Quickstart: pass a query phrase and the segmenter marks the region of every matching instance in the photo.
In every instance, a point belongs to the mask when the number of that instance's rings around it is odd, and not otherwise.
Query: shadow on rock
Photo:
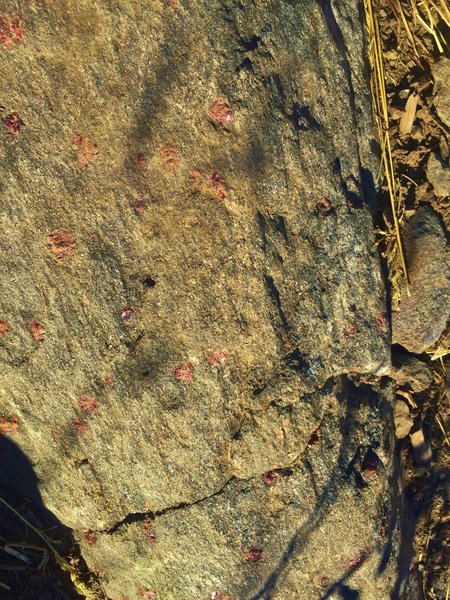
[[[16,444],[6,437],[0,437],[0,596],[4,600],[73,600],[83,598],[74,589],[69,576],[58,565],[51,545],[62,557],[73,553],[73,542],[70,529],[64,526],[44,505],[38,487],[38,479],[29,460]]]

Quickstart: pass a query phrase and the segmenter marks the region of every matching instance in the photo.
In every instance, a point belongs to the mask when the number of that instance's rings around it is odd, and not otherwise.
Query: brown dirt
[[[396,172],[405,204],[405,218],[411,217],[420,205],[428,204],[441,216],[448,236],[450,229],[449,196],[437,198],[427,177],[426,167],[431,154],[436,153],[444,163],[448,164],[450,131],[440,118],[433,103],[435,91],[433,74],[436,63],[442,55],[430,34],[412,17],[410,1],[393,2],[389,0],[379,0],[376,8],[379,19],[386,70],[388,101],[390,109],[390,135]],[[442,360],[431,360],[430,354],[423,354],[418,358],[428,366],[433,375],[432,387],[419,393],[412,393],[403,385],[398,387],[399,397],[407,402],[414,420],[412,435],[399,441],[399,449],[403,464],[405,524],[403,535],[410,538],[409,550],[404,553],[404,559],[409,561],[409,581],[403,596],[404,600],[443,600],[448,598],[449,530],[445,507],[449,499],[449,440],[447,435],[449,419],[449,391],[448,376],[449,354]],[[417,90],[419,101],[411,134],[401,135],[399,128],[400,119],[408,97],[412,90]],[[403,10],[413,36],[417,53],[402,23],[398,3]],[[450,43],[450,30],[439,20],[439,28]],[[420,439],[422,431],[425,446],[419,449],[413,440]],[[448,345],[448,331],[441,337],[440,346]],[[389,214],[388,197],[383,197],[385,214]],[[404,349],[393,347],[393,353],[405,354]],[[449,58],[450,52],[448,43],[443,55]]]

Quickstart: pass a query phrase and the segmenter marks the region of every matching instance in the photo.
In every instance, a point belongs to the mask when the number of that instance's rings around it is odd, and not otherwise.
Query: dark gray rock
[[[393,312],[392,325],[393,342],[400,344],[411,352],[420,354],[436,342],[445,328],[449,316],[450,298],[450,256],[445,233],[437,216],[432,209],[422,205],[404,228],[403,237],[408,271],[410,279],[410,297],[408,297],[404,288],[398,312]]]

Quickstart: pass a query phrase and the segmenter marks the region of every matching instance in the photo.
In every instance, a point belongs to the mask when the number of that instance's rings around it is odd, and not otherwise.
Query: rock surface
[[[421,205],[404,229],[403,236],[408,273],[410,278],[410,298],[403,289],[401,303],[398,312],[394,312],[392,318],[392,338],[394,343],[400,344],[409,351],[418,354],[422,353],[436,342],[445,328],[450,312],[450,254],[445,233],[437,216],[432,209]]]
[[[15,426],[9,433],[34,464],[46,505],[67,525],[78,530],[86,560],[99,574],[109,597],[136,600],[154,591],[164,600],[213,597],[213,592],[229,593],[233,599],[264,598],[266,584],[276,598],[314,598],[346,588],[358,590],[364,600],[389,597],[394,581],[395,530],[385,540],[378,535],[389,519],[392,438],[385,433],[393,424],[384,394],[347,383],[346,373],[389,373],[389,334],[384,289],[372,232],[373,175],[378,166],[370,150],[373,131],[362,44],[362,28],[354,2],[324,3],[271,1],[260,6],[228,0],[201,2],[50,2],[29,1],[23,9],[24,38],[3,49],[0,73],[10,83],[1,100],[5,107],[0,166],[2,186],[0,255],[4,270],[0,286],[0,414]],[[271,486],[261,476],[276,468],[281,474]],[[13,13],[16,3],[5,2],[2,11]]]
[[[435,155],[431,154],[427,166],[427,177],[430,183],[432,184],[435,195],[439,197],[446,197],[450,196],[450,170],[449,165],[445,166]]]
[[[394,354],[392,358],[392,370],[390,375],[398,386],[402,387],[415,393],[419,393],[429,388],[432,382],[432,375],[426,364],[414,357],[406,354]]]
[[[436,94],[433,102],[440,117],[445,124],[450,128],[450,59],[443,57],[433,66],[433,75],[435,80],[434,87],[434,93]]]

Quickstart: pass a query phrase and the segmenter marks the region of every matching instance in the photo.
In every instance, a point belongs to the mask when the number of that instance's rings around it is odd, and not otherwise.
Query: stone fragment
[[[450,170],[449,165],[441,162],[434,154],[430,154],[427,167],[427,177],[433,188],[435,195],[439,197],[446,197],[450,196]]]
[[[394,408],[394,416],[395,434],[398,439],[402,439],[408,435],[414,423],[414,419],[410,412],[408,405],[402,400],[398,399],[395,403]]]
[[[434,87],[434,104],[439,115],[443,122],[450,128],[450,58],[442,57],[438,62],[433,65],[433,74],[435,82]]]
[[[407,266],[410,279],[410,297],[407,296],[406,289],[402,290],[402,297],[398,311],[392,313],[392,334],[393,342],[401,345],[409,351],[418,354],[423,352],[438,340],[445,327],[449,317],[450,305],[450,256],[445,233],[438,218],[432,209],[422,205],[404,228],[403,237]]]
[[[392,367],[391,376],[397,385],[415,393],[422,392],[430,386],[432,381],[432,376],[426,364],[415,357],[404,354],[394,354],[392,362]]]

